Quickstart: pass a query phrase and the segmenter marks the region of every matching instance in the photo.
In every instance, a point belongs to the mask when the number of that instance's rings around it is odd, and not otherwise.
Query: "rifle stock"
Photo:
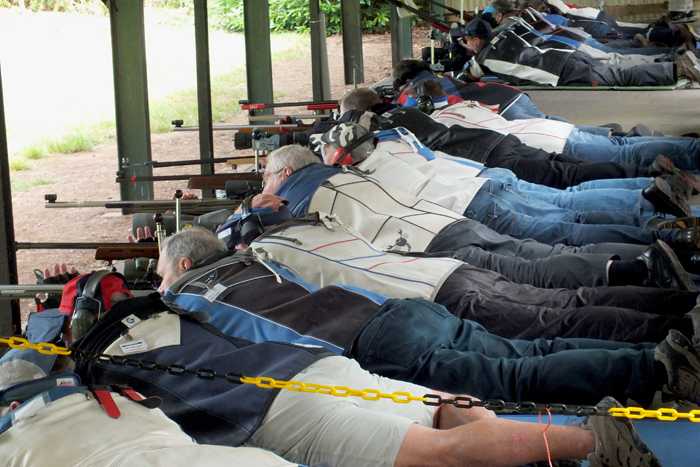
[[[232,173],[228,174],[223,174],[201,175],[191,177],[188,181],[187,187],[190,189],[224,190],[227,181],[233,181],[237,180],[262,182],[262,174],[258,173]]]
[[[134,246],[120,247],[107,247],[105,246],[96,248],[95,257],[96,260],[109,261],[122,260],[138,258],[144,258],[159,259],[159,252],[157,244],[150,245],[138,244],[134,244]]]

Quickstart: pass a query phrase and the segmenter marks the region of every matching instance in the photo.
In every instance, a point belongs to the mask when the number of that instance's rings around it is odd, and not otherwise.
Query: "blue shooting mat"
[[[633,420],[641,438],[654,453],[664,467],[695,467],[700,466],[700,422],[692,422],[688,420],[664,421],[646,418]],[[581,424],[585,417],[580,417],[561,415],[552,415],[552,425],[563,425],[576,426]],[[526,422],[539,423],[538,415],[499,415],[499,417]],[[545,427],[549,420],[547,414],[542,414],[542,422]],[[584,462],[583,467],[589,466],[588,462]]]

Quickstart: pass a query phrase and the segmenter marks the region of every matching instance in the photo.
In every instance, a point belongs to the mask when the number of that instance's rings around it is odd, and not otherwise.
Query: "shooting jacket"
[[[485,162],[496,146],[504,139],[504,135],[490,129],[480,128],[469,128],[451,127],[435,120],[416,108],[397,107],[385,110],[380,108],[373,109],[382,119],[383,123],[382,128],[387,129],[402,127],[413,133],[418,140],[431,150],[444,152],[452,156],[470,160],[480,163]],[[496,108],[489,106],[496,112]]]
[[[621,55],[617,53],[608,53],[584,43],[591,35],[578,28],[563,26],[556,26],[547,21],[541,14],[532,8],[526,10],[520,11],[517,15],[507,18],[502,24],[512,29],[518,36],[527,41],[531,45],[543,49],[553,48],[567,50],[578,50],[587,54],[599,61],[606,64],[627,67],[645,63],[650,63],[663,54],[653,55],[641,55],[637,54]]]
[[[351,225],[363,236],[382,250],[409,252],[424,251],[438,233],[448,226],[464,217],[438,205],[385,185],[381,185],[369,175],[363,173],[355,167],[347,166],[338,167],[319,164],[312,164],[291,174],[276,194],[290,201],[290,207],[296,215],[317,211],[337,215],[343,223]]]
[[[517,85],[528,85],[532,84],[556,86],[558,82],[565,62],[576,48],[562,44],[559,48],[554,48],[552,44],[532,44],[525,38],[521,37],[516,29],[520,25],[512,18],[507,18],[498,28],[494,29],[484,45],[475,58],[476,64],[508,82]],[[483,71],[472,69],[470,73],[477,77],[483,75]]]
[[[321,287],[337,283],[345,283],[395,298],[421,297],[433,301],[447,277],[463,263],[452,258],[442,257],[409,256],[383,251],[372,244],[349,226],[342,224],[338,218],[320,213],[311,213],[288,222],[268,231],[251,244],[251,250],[295,268],[304,280]]]
[[[365,160],[356,166],[369,174],[383,186],[389,185],[422,199],[431,201],[458,214],[464,214],[477,192],[488,179],[476,177],[481,169],[466,163],[464,159],[439,158],[404,128],[384,131],[379,133],[379,143],[374,151]]]
[[[540,148],[547,152],[562,153],[567,139],[575,126],[569,123],[547,119],[532,119],[509,121],[487,108],[473,101],[464,101],[436,111],[431,115],[436,121],[445,125],[479,129],[488,128],[494,131],[515,136],[523,143],[531,147]]]
[[[273,342],[254,344],[247,340],[227,336],[207,322],[207,314],[200,312],[188,313],[180,308],[166,306],[158,294],[118,302],[82,339],[75,342],[74,347],[90,351],[168,365],[182,365],[189,369],[208,369],[224,375],[233,372],[253,377],[265,376],[279,380],[290,380],[300,371],[319,359],[333,353],[324,348],[297,346],[292,344]],[[161,410],[199,443],[236,446],[244,442],[261,423],[278,390],[264,389],[251,384],[231,384],[221,377],[204,382],[194,375],[176,376],[165,371],[148,371],[129,365],[122,365],[91,360],[79,360],[76,370],[84,382],[103,385],[115,383],[127,384],[143,395],[162,397]],[[257,289],[256,294],[262,301],[266,295]]]

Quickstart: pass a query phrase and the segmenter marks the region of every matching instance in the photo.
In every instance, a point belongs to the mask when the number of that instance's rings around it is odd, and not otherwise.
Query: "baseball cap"
[[[117,292],[121,292],[126,294],[131,298],[126,279],[120,273],[113,273],[104,277],[96,289],[94,298],[102,303],[102,309],[106,311],[110,309],[112,295]],[[76,299],[82,296],[86,285],[93,272],[81,275],[67,283],[64,287],[59,310],[63,313],[72,314],[75,307],[75,303]]]
[[[347,148],[356,141],[370,132],[364,126],[354,123],[346,122],[340,123],[327,132],[315,139],[314,143],[330,144],[335,148]],[[372,139],[368,139],[350,151],[351,157],[353,163],[361,161],[367,158],[375,149],[375,145]]]
[[[466,25],[463,29],[463,36],[470,37],[485,38],[489,36],[492,32],[492,28],[490,24],[486,21],[479,18],[475,18]]]

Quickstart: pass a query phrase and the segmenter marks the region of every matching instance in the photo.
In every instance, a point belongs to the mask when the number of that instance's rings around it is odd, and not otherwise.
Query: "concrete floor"
[[[558,91],[554,90],[540,91],[527,91],[533,101],[542,112],[563,117],[576,124],[596,126],[608,123],[619,123],[626,131],[638,123],[644,123],[653,130],[660,131],[668,136],[676,136],[691,132],[700,132],[700,86],[696,83],[692,89],[678,89],[670,91]]]

